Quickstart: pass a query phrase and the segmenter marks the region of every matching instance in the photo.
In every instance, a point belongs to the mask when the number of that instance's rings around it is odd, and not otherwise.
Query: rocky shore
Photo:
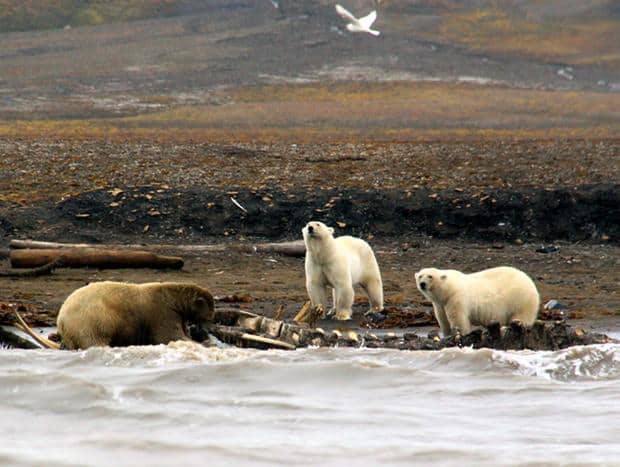
[[[511,140],[429,143],[239,144],[228,145],[187,142],[7,139],[0,141],[0,246],[7,248],[11,239],[28,238],[47,241],[158,245],[201,244],[231,244],[300,239],[300,228],[311,218],[334,226],[337,235],[350,234],[366,238],[375,250],[383,276],[387,313],[382,322],[369,324],[386,332],[429,324],[430,307],[416,289],[412,273],[425,266],[449,267],[469,272],[500,265],[512,265],[530,273],[539,288],[542,304],[555,299],[567,308],[548,318],[565,318],[590,331],[600,331],[600,323],[612,323],[620,310],[617,279],[620,266],[620,173],[618,141]],[[30,324],[53,324],[59,306],[72,290],[93,280],[119,280],[137,282],[169,280],[199,283],[220,296],[238,295],[250,298],[235,307],[269,317],[282,306],[284,319],[291,319],[307,298],[304,284],[303,259],[226,248],[206,253],[183,253],[185,265],[181,271],[71,269],[57,268],[50,276],[0,279],[0,312],[9,314],[19,308]],[[364,295],[358,292],[354,316],[360,317],[367,307]],[[358,333],[368,326],[358,318],[349,327]]]
[[[2,152],[0,187],[0,241],[18,237],[33,237],[55,241],[93,241],[116,240],[212,242],[237,236],[273,239],[296,238],[302,226],[312,218],[337,226],[340,233],[392,238],[413,235],[488,241],[586,241],[614,243],[620,242],[620,165],[612,163],[620,153],[619,141],[550,141],[405,144],[247,145],[114,143],[90,141],[0,141]]]

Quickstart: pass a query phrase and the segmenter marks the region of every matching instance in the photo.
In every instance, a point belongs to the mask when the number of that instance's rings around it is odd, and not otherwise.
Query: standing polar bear
[[[425,268],[415,274],[416,284],[421,293],[433,303],[434,312],[444,337],[458,330],[464,334],[470,333],[472,325],[487,325],[496,320],[502,325],[507,325],[514,320],[518,320],[524,325],[531,325],[536,318],[539,308],[539,296],[536,286],[529,276],[515,268],[503,266],[493,268],[470,274],[466,274],[456,270],[443,270],[432,268]]]
[[[306,252],[305,263],[306,285],[312,306],[322,305],[327,310],[328,287],[333,287],[333,308],[336,320],[351,320],[355,285],[361,285],[370,300],[371,310],[381,311],[383,307],[383,290],[380,270],[371,247],[363,240],[349,236],[333,237],[334,229],[320,222],[311,221],[302,229]]]

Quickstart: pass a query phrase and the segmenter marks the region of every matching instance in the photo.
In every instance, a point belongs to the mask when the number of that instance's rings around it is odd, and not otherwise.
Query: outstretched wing
[[[335,8],[336,10],[339,15],[346,20],[350,21],[353,23],[358,23],[358,19],[353,16],[350,12],[340,5],[336,3]]]
[[[359,19],[359,24],[365,28],[370,28],[371,26],[375,21],[377,17],[377,15],[376,11],[372,11],[371,13],[364,17]]]

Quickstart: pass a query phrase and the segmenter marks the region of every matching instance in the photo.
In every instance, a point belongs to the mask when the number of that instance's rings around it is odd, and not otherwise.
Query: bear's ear
[[[334,228],[330,227],[329,226],[328,231],[331,235],[332,234],[334,233]]]
[[[445,280],[447,279],[447,275],[445,274],[441,275],[440,278],[441,280]]]

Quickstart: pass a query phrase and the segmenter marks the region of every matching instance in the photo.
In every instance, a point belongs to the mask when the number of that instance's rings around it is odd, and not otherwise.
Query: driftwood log
[[[51,274],[54,269],[58,267],[63,267],[64,257],[60,255],[50,262],[42,266],[24,271],[0,271],[0,277],[22,278],[25,277],[37,277]]]
[[[184,263],[182,258],[158,255],[151,252],[96,249],[92,248],[67,248],[65,249],[24,249],[11,251],[10,260],[12,268],[34,268],[43,266],[54,262],[60,258],[64,267],[87,267],[110,268],[143,268],[166,269],[181,269]]]
[[[15,249],[55,249],[78,248],[112,249],[152,251],[177,251],[185,253],[202,253],[228,251],[237,251],[247,253],[275,253],[287,256],[302,257],[305,255],[305,245],[302,240],[285,242],[246,244],[242,243],[234,244],[200,245],[176,245],[156,244],[152,245],[130,244],[126,245],[102,244],[88,244],[62,243],[28,240],[19,240],[15,239],[10,241],[10,248]]]

